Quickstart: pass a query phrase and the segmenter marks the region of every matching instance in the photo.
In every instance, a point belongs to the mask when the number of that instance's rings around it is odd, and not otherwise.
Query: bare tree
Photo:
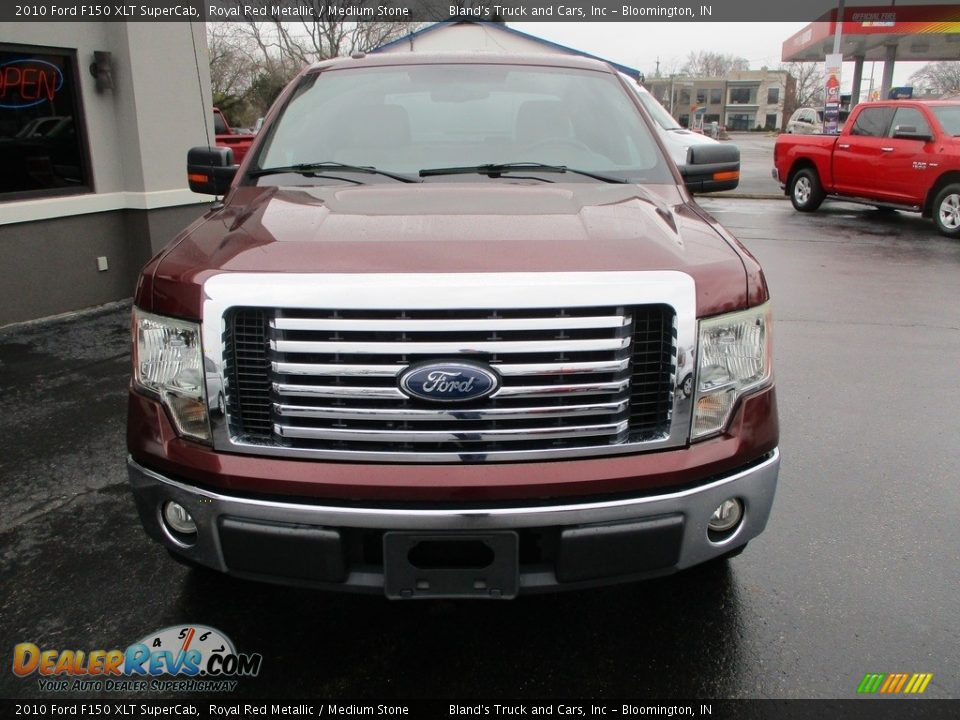
[[[910,76],[910,80],[917,89],[939,95],[953,95],[960,94],[960,61],[942,61],[928,63]]]
[[[321,60],[367,51],[414,31],[420,23],[365,20],[350,21],[337,12],[338,4],[324,0],[310,0],[304,4],[312,10],[311,16],[296,20],[274,12],[279,7],[274,0],[238,0],[237,4],[245,21],[240,26],[250,39],[256,44],[265,60],[278,60],[285,65],[292,64],[300,67]],[[355,8],[375,10],[379,0],[356,0],[350,4]]]
[[[236,26],[229,23],[207,23],[207,39],[213,103],[232,118],[237,110],[244,104],[256,72],[256,61],[251,57],[246,39],[236,31]]]
[[[781,70],[785,70],[796,79],[796,88],[793,100],[792,107],[796,108],[805,107],[819,107],[823,105],[824,99],[824,82],[823,63],[817,62],[793,62],[779,66]],[[787,103],[790,104],[791,98],[787,98]]]
[[[691,51],[681,69],[681,74],[691,77],[723,77],[733,71],[748,70],[750,65],[747,59],[730,54],[724,54],[711,51]]]
[[[281,6],[273,0],[234,0],[243,22],[208,23],[211,79],[214,101],[234,123],[248,125],[264,114],[285,86],[302,67],[320,60],[367,51],[415,30],[420,23],[361,20],[351,21],[336,12],[337,3],[326,0],[308,0],[312,14],[298,20],[277,13]],[[378,0],[357,0],[353,6],[375,8]]]
[[[669,77],[672,75],[680,75],[683,65],[682,61],[674,57],[670,57],[660,62],[652,72],[646,74],[645,77],[652,78]]]

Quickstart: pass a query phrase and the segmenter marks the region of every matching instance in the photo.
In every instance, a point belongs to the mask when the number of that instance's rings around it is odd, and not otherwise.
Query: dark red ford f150
[[[918,212],[933,219],[939,231],[949,237],[960,238],[960,102],[929,102],[889,101],[858,105],[846,122],[842,135],[780,135],[775,143],[773,176],[780,182],[797,210],[805,212],[815,211],[826,198],[864,203],[889,208]]]
[[[777,414],[771,362],[771,314],[765,277],[752,255],[693,200],[684,183],[731,171],[732,151],[719,144],[694,155],[681,177],[629,86],[607,64],[569,57],[383,55],[323,62],[304,71],[281,96],[239,169],[224,148],[194,148],[187,161],[192,188],[225,197],[146,265],[136,290],[128,436],[130,481],[146,532],[185,562],[251,579],[383,593],[392,598],[447,597],[510,598],[519,593],[643,579],[736,554],[764,529],[773,502],[779,466]]]

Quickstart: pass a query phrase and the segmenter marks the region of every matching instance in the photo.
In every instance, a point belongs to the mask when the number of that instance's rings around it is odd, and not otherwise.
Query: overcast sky
[[[653,23],[629,22],[565,22],[511,23],[510,27],[641,70],[649,76],[653,74],[658,56],[661,62],[661,74],[668,70],[672,59],[678,70],[690,51],[705,50],[735,54],[749,59],[751,69],[759,69],[763,66],[776,67],[780,62],[782,45],[785,40],[808,24],[801,22],[771,23],[695,23],[675,22]],[[903,62],[896,65],[893,85],[907,85],[910,74],[920,67],[921,63]],[[846,63],[843,70],[842,87],[848,91],[852,85],[853,63]],[[871,65],[868,61],[864,69],[864,93],[869,85]],[[882,75],[882,63],[878,62],[875,69],[875,84],[879,86]]]

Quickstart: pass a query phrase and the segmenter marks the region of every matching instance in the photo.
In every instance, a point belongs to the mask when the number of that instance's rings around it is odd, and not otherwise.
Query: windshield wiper
[[[312,163],[304,163],[286,166],[279,166],[250,171],[248,175],[254,178],[274,174],[291,173],[309,176],[319,176],[317,171],[333,170],[381,175],[402,182],[411,183],[419,181],[408,176],[377,169],[372,166],[358,166],[329,161]]]
[[[609,183],[616,183],[627,184],[627,180],[608,175],[574,169],[561,165],[554,165],[532,162],[514,162],[510,163],[487,164],[472,166],[436,168],[421,169],[419,173],[420,177],[463,174],[481,174],[496,177],[507,173],[527,171],[553,173],[574,173]]]

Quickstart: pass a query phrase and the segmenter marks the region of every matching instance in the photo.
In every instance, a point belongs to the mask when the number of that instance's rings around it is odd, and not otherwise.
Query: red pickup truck
[[[214,123],[217,146],[232,149],[234,162],[238,164],[242,162],[255,139],[255,135],[236,133],[230,126],[221,110],[214,107]]]
[[[839,136],[815,135],[780,135],[775,143],[773,173],[798,211],[813,212],[828,198],[916,212],[932,218],[941,233],[952,238],[960,238],[960,102],[889,101],[861,104],[855,108]]]
[[[606,64],[580,57],[468,54],[444,55],[391,54],[330,60],[306,69],[281,96],[259,140],[240,167],[229,167],[227,149],[200,147],[190,151],[187,164],[193,190],[226,197],[147,264],[136,289],[128,424],[129,478],[146,531],[182,561],[252,579],[386,594],[387,598],[509,598],[521,593],[642,579],[737,554],[764,529],[775,494],[779,464],[769,294],[762,270],[748,251],[694,201],[688,187],[739,162],[737,151],[720,144],[698,147],[682,176],[629,83]]]

